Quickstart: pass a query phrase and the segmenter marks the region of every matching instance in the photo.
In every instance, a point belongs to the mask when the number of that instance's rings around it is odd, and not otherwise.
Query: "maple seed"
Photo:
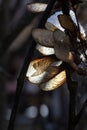
[[[36,48],[41,54],[46,55],[51,55],[55,54],[54,48],[48,47],[43,46],[39,44],[38,45],[37,43]]]
[[[40,89],[44,90],[45,91],[50,91],[56,89],[58,87],[59,87],[65,82],[66,78],[65,71],[63,71],[61,70],[61,66],[62,62],[58,61],[54,56],[50,56],[46,57],[34,60],[30,63],[27,74],[26,75],[28,78],[30,82],[34,83],[39,85]]]
[[[73,46],[70,42],[68,37],[65,33],[58,29],[57,30],[53,32],[45,29],[34,29],[32,33],[32,35],[35,41],[38,43],[38,42],[45,47],[45,46],[52,47],[50,46],[54,47],[51,49],[54,49],[54,52],[57,58],[65,62],[69,63],[70,66],[80,74],[80,72],[82,72],[78,67],[75,62],[75,58],[72,52],[71,51],[71,50]],[[41,51],[42,53],[43,49],[42,52],[40,49],[39,47],[39,51]],[[48,37],[49,35],[49,39]]]
[[[63,14],[62,14],[58,16],[58,19],[60,23],[63,28],[72,32],[76,30],[77,28],[73,21],[70,17],[70,16]]]
[[[44,74],[43,72],[45,72],[45,71],[50,65],[52,63],[56,60],[54,57],[49,56],[47,57],[46,57],[34,60],[31,62],[28,68],[27,74],[26,75],[32,83],[36,83],[36,84],[41,82],[43,78]]]
[[[47,47],[53,47],[54,41],[53,36],[53,32],[49,30],[43,29],[33,29],[32,31],[32,35],[35,41],[40,44]]]
[[[28,10],[34,13],[37,13],[44,12],[47,6],[47,4],[43,3],[31,3],[27,5]],[[39,7],[39,8],[38,9],[38,7]]]
[[[62,71],[53,78],[48,81],[49,82],[42,83],[39,85],[40,89],[44,90],[45,91],[51,91],[59,87],[64,84],[64,83],[66,80],[66,72],[64,71]]]

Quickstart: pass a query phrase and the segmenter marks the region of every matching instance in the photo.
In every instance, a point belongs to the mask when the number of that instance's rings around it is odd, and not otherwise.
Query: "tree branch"
[[[86,100],[83,105],[80,111],[75,118],[75,125],[77,125],[84,111],[84,110],[87,106],[87,100]]]
[[[68,68],[69,68],[67,63],[65,63],[66,74],[66,78],[67,84],[70,94],[69,98],[70,96],[69,100],[70,98],[69,105],[69,117],[68,126],[68,130],[75,130],[75,122],[74,124],[75,118],[75,111],[76,99],[76,95],[78,84],[78,82],[74,81],[72,81],[70,71]],[[69,9],[70,11],[69,4],[69,0],[65,1],[67,0],[62,0],[62,8],[63,14],[68,15],[69,15]],[[66,29],[65,31],[67,31]]]

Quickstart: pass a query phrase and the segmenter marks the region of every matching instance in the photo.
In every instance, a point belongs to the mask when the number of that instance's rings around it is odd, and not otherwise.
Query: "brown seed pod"
[[[55,41],[54,48],[56,57],[61,60],[66,62],[76,71],[78,71],[76,72],[80,75],[85,75],[86,74],[85,70],[79,67],[78,66],[75,61],[77,57],[74,53],[73,55],[73,52],[70,51],[70,46],[68,46],[68,44],[64,41],[62,42],[58,42],[56,43]],[[78,58],[78,60],[79,60],[79,59]],[[77,60],[77,62],[78,62],[78,61]]]
[[[56,60],[56,58],[49,56],[47,57],[46,57],[34,60],[30,63],[28,70],[26,75],[32,83],[36,83],[37,84],[41,82],[43,78],[43,76],[44,76],[46,72],[45,73],[46,70],[50,65],[52,63]]]
[[[72,57],[73,59],[72,54],[70,51],[70,47],[66,45],[68,44],[64,41],[63,42],[59,41],[60,42],[55,42],[54,45],[55,54],[57,58],[62,60],[66,62],[68,62],[72,61]]]
[[[58,29],[57,30],[53,32],[49,30],[43,29],[33,29],[32,34],[33,37],[36,42],[43,46],[50,47],[54,47],[54,44],[55,40],[53,39],[56,39],[56,41],[60,41],[67,40],[66,42],[69,42],[68,36],[66,36],[66,34],[62,31]]]
[[[53,47],[54,41],[53,36],[53,32],[49,30],[43,29],[33,29],[32,34],[33,37],[36,42],[44,46],[49,47]]]
[[[60,72],[60,67],[54,66],[50,66],[46,69],[45,74],[41,82],[42,83],[43,83],[47,82]]]
[[[59,15],[58,14],[58,19],[60,23],[63,28],[72,32],[76,31],[77,29],[76,25],[75,24],[71,18],[70,17],[70,16],[63,14]]]
[[[59,87],[64,84],[64,83],[66,80],[66,72],[65,71],[61,71],[60,73],[55,76],[55,77],[44,83],[42,83],[39,85],[40,89],[44,90],[45,91],[51,91]]]
[[[67,36],[64,36],[66,37],[62,40],[60,42],[57,38],[57,32],[58,31],[54,32],[54,41],[55,39],[54,48],[56,57],[61,60],[65,62],[69,63],[69,64],[73,69],[77,71],[78,70],[78,66],[76,64],[74,60],[75,60],[75,58],[72,52],[71,51],[72,46],[71,45]]]
[[[43,3],[31,3],[27,5],[27,9],[33,13],[37,13],[44,12],[47,7],[47,4]]]
[[[57,61],[56,62],[57,58],[56,60],[53,56],[51,60],[50,58],[52,57],[44,57],[46,58],[42,58],[32,61],[29,66],[28,71],[26,75],[28,78],[30,82],[34,83],[39,85],[40,89],[44,90],[45,91],[50,91],[55,89],[60,86],[65,82],[66,78],[65,71],[61,71],[61,67],[60,67],[62,63],[63,62]],[[45,61],[46,65],[44,67],[44,63]],[[51,63],[52,60],[52,65]]]
[[[58,29],[57,30],[53,32],[53,37],[55,42],[61,42],[59,41],[63,42],[63,41],[67,43],[67,46],[70,46],[70,42],[68,36],[62,31]]]
[[[47,69],[50,64],[56,60],[54,57],[52,57],[48,56],[50,57],[46,57],[39,59],[37,59],[33,61],[33,66],[37,72],[38,74],[38,75],[42,73]],[[40,73],[40,71],[41,71],[41,72]],[[35,75],[35,74],[34,73],[34,75]]]

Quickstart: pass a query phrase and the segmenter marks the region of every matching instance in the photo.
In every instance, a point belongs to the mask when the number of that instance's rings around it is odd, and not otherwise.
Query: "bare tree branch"
[[[75,125],[77,125],[79,121],[80,120],[82,115],[84,111],[87,106],[87,100],[86,100],[83,105],[79,113],[78,114],[77,116],[76,114],[75,121]]]

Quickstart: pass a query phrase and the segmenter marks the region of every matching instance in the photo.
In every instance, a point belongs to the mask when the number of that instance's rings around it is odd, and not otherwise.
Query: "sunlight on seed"
[[[56,12],[47,19],[47,21],[49,24],[53,24],[50,26],[55,26],[51,28],[55,28],[54,27],[59,29],[64,32],[65,29],[61,26],[59,21],[58,18],[59,14],[60,15],[64,13],[62,11],[58,11]],[[77,21],[75,15],[75,13],[71,10],[70,9],[70,14],[71,18],[76,26],[77,26]],[[85,38],[86,36],[86,34],[84,29],[82,25],[79,23],[80,31]],[[48,28],[49,30],[49,25]]]
[[[44,57],[42,58],[36,59],[32,61],[31,62],[29,65],[28,71],[34,73],[32,76],[34,75],[35,76],[40,74],[44,72],[50,65],[51,64],[56,61],[56,58],[52,56],[46,56],[48,57]],[[34,71],[38,72],[37,73],[36,75]]]
[[[48,67],[54,62],[55,62],[56,59],[54,57],[50,56],[49,56],[47,57],[46,57],[34,60],[29,64],[28,70],[26,75],[28,78],[30,82],[38,84],[41,83],[45,76],[50,77],[49,74],[50,76],[50,72],[52,69],[55,73],[52,73],[52,76],[54,74],[55,75],[58,71],[60,69],[56,68],[58,69],[53,68],[53,70],[51,66],[51,68]]]
[[[55,66],[49,66],[47,69],[45,74],[43,78],[41,83],[43,83],[47,82],[51,79],[55,77],[54,76],[58,74],[60,72],[60,68]]]
[[[61,11],[56,11],[58,12],[54,12],[56,13],[52,15],[47,19],[47,23],[48,22],[52,24],[62,31],[64,31],[64,28],[61,26],[59,21],[57,17],[62,14],[64,13]],[[74,23],[77,25],[77,21],[75,17],[75,13],[71,10],[70,11],[70,15]]]
[[[58,67],[54,66],[50,66],[46,69],[47,70],[42,73],[37,75],[32,74],[33,70],[31,70],[31,73],[29,70],[29,74],[26,75],[29,81],[33,83],[38,84],[49,81],[51,79],[57,74],[61,71],[60,70]]]
[[[42,81],[43,78],[46,73],[47,72],[44,72],[36,76],[33,76],[33,75],[36,71],[36,69],[31,65],[33,64],[30,64],[26,75],[28,77],[29,81],[33,83],[38,84]]]
[[[54,48],[46,47],[39,44],[37,44],[36,48],[41,54],[46,55],[50,55],[55,54]]]
[[[56,60],[55,57],[49,56],[47,57],[45,57],[37,59],[32,61],[31,64],[36,70],[37,71],[37,75],[41,74],[43,72],[48,68],[50,64]],[[34,73],[34,75],[35,75],[35,74]]]
[[[66,80],[66,75],[65,71],[63,71],[61,72],[55,76],[55,77],[51,79],[47,82],[43,83],[39,85],[40,89],[44,90],[45,91],[50,91],[55,89],[59,87],[64,84],[64,83]]]
[[[30,3],[32,4],[28,4],[27,7],[28,10],[34,13],[39,13],[45,11],[45,10],[47,6],[47,4],[41,3]]]
[[[55,26],[62,31],[64,31],[64,28],[62,28],[58,20],[57,16],[63,13],[61,12],[63,11],[57,11],[56,13],[50,16],[47,20],[47,22],[48,22]]]

